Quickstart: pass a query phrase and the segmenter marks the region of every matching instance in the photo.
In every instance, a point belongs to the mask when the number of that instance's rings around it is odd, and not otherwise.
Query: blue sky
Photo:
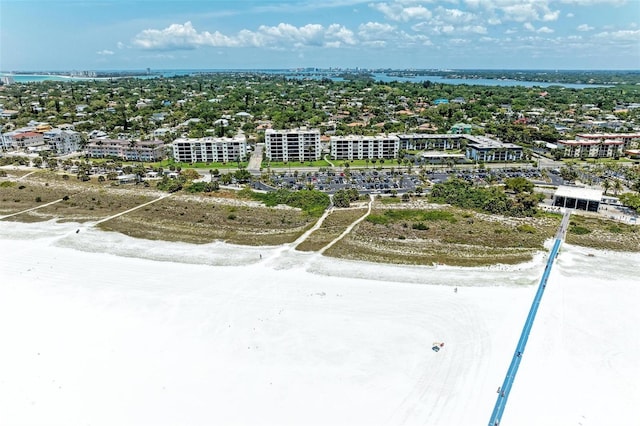
[[[305,67],[459,69],[487,68],[526,69],[640,69],[640,0],[291,0],[238,0],[232,1],[148,0],[0,0],[0,70],[63,70],[162,69],[288,68]]]

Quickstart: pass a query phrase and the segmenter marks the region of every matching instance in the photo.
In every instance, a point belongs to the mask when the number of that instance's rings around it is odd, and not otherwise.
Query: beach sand
[[[31,224],[0,222],[0,343],[0,422],[4,425],[392,425],[487,425],[544,267],[544,253],[525,265],[474,268],[394,266],[345,261],[294,251],[289,247],[241,247],[220,243],[201,245],[140,240],[78,224],[48,222]],[[640,352],[638,254],[605,252],[564,245],[552,272],[503,419],[502,425],[640,425],[640,365],[637,361]],[[435,341],[446,343],[437,354],[430,348]]]

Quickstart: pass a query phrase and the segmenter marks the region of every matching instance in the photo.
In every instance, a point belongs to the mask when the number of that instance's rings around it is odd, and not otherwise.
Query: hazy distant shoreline
[[[153,78],[187,77],[202,74],[221,73],[258,73],[272,75],[283,75],[295,79],[303,78],[316,79],[328,78],[337,81],[344,81],[341,75],[350,71],[328,71],[266,70],[245,70],[221,69],[217,70],[176,69],[172,70],[155,70],[149,74],[132,71],[129,75],[125,70],[108,71],[111,75],[91,77],[74,76],[58,74],[29,73],[14,74],[6,72],[0,73],[1,76],[15,77],[17,83],[24,83],[61,80],[68,81],[107,80],[125,78],[140,78],[144,79]],[[530,87],[542,87],[559,86],[576,89],[614,87],[614,85],[555,82],[528,80],[522,80],[510,78],[490,78],[456,74],[451,76],[441,75],[429,75],[418,72],[414,74],[401,75],[396,74],[405,71],[399,70],[385,72],[374,72],[370,74],[376,82],[389,82],[396,81],[400,82],[421,83],[428,81],[439,84],[460,85],[513,87],[517,86]]]

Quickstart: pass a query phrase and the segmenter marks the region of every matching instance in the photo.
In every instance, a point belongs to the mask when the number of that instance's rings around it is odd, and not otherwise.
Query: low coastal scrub
[[[570,225],[566,237],[566,242],[570,244],[601,249],[606,249],[624,251],[637,251],[640,247],[640,227],[623,223],[592,216],[585,216],[574,214],[571,218]]]
[[[420,222],[429,221],[447,221],[452,223],[456,223],[457,219],[451,212],[443,210],[414,210],[410,209],[404,210],[394,210],[390,209],[385,211],[381,214],[372,214],[368,216],[366,220],[372,223],[380,225],[385,225],[392,222],[403,221],[411,222],[412,221]],[[417,227],[413,229],[421,229]]]
[[[284,189],[280,189],[274,192],[262,193],[257,192],[246,189],[239,192],[239,196],[263,202],[267,207],[273,207],[281,204],[300,209],[311,216],[316,217],[321,216],[330,203],[329,195],[316,190],[310,190],[292,191]]]
[[[463,208],[476,210],[488,213],[519,217],[530,217],[536,215],[536,207],[544,195],[527,191],[533,188],[520,184],[516,181],[511,184],[510,188],[516,193],[512,196],[507,195],[501,187],[494,186],[488,187],[478,187],[462,179],[455,178],[433,186],[430,196],[430,200],[435,203],[448,204]]]
[[[454,207],[426,206],[418,201],[413,204],[387,204],[376,201],[372,214],[355,228],[347,237],[327,251],[328,255],[357,260],[406,264],[443,264],[463,266],[476,266],[500,263],[510,264],[529,261],[536,252],[544,249],[544,242],[553,236],[560,221],[559,215],[530,218],[516,218],[484,214]]]

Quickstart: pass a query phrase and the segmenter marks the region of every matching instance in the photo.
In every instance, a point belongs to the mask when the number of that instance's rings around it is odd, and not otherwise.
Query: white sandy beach
[[[293,252],[289,247],[251,248],[214,244],[201,246],[138,240],[89,228],[51,222],[32,224],[0,222],[0,425],[487,425],[544,266],[544,255],[526,265],[493,268],[405,267],[341,261],[314,254]],[[639,255],[602,252],[564,245],[552,272],[501,425],[640,425],[640,330],[640,302]],[[438,354],[430,349],[435,341],[446,343]]]

